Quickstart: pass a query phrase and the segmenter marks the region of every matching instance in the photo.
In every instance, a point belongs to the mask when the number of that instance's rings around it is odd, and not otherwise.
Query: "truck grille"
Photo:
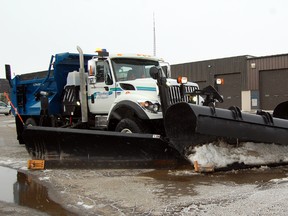
[[[189,102],[189,96],[184,96],[182,99],[180,92],[180,87],[178,86],[171,86],[170,85],[169,90],[170,103],[173,104],[180,102]],[[191,93],[198,89],[198,87],[196,86],[185,86],[185,89],[186,93]]]
[[[80,106],[77,105],[77,101],[80,101],[79,96],[79,86],[66,86],[64,92],[62,101],[63,105],[63,114],[66,115],[74,115],[79,114]]]

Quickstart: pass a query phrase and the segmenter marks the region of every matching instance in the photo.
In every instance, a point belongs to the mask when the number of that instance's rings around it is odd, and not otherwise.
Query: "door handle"
[[[109,91],[109,87],[107,86],[106,86],[103,88],[107,91]]]

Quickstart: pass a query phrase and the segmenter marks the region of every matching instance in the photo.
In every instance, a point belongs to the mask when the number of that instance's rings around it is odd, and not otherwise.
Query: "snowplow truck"
[[[242,113],[238,107],[231,107],[227,109],[220,109],[215,107],[215,102],[223,102],[222,98],[212,85],[200,90],[196,83],[189,82],[183,77],[176,80],[170,78],[170,65],[159,58],[145,55],[127,55],[121,54],[111,55],[105,50],[98,51],[97,55],[84,55],[81,48],[77,47],[79,54],[67,53],[57,54],[51,58],[49,69],[45,78],[21,79],[21,75],[11,79],[10,67],[6,65],[6,76],[12,86],[11,99],[16,108],[15,113],[17,136],[20,143],[25,143],[28,152],[33,159],[40,159],[60,162],[65,164],[76,161],[94,166],[101,162],[124,161],[134,164],[141,162],[148,166],[163,166],[163,161],[175,163],[186,161],[187,156],[193,147],[215,141],[222,140],[232,144],[249,141],[287,145],[288,122],[287,117],[287,102],[280,104],[275,110],[273,116],[269,112],[259,111],[255,114]]]
[[[173,103],[184,101],[199,105],[203,104],[203,98],[199,95],[181,97],[181,91],[192,92],[199,90],[198,84],[188,81],[185,86],[170,78],[170,65],[162,59],[146,55],[135,54],[121,54],[111,55],[105,50],[100,50],[94,55],[83,54],[79,47],[80,54],[70,53],[61,53],[51,57],[48,71],[46,76],[39,78],[37,73],[26,75],[17,76],[12,79],[10,66],[6,64],[6,76],[12,86],[11,101],[17,109],[13,111],[16,121],[17,138],[20,144],[25,144],[33,159],[57,160],[60,158],[85,160],[89,157],[89,163],[103,159],[127,160],[131,161],[140,159],[147,161],[151,159],[171,159],[179,158],[179,153],[164,140],[165,132],[163,121],[163,110],[167,110],[162,106],[157,81],[150,76],[151,67],[157,67],[162,77],[167,78],[165,85],[169,82],[169,100]]]

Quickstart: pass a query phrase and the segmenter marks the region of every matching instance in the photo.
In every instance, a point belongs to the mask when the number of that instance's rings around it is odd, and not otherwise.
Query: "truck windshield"
[[[118,81],[132,80],[142,78],[150,78],[150,74],[149,71],[151,67],[155,66],[159,66],[159,62],[157,61],[139,59],[123,58],[116,58],[111,60],[112,62],[113,69],[115,72],[116,77]]]

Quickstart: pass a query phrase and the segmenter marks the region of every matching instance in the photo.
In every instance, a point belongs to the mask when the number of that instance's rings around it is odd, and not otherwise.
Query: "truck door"
[[[109,64],[107,60],[99,60],[92,62],[92,63],[89,76],[88,77],[88,104],[90,112],[96,114],[108,114],[109,110],[113,103],[114,102],[116,93],[113,89],[115,89],[115,82],[113,82],[113,79]]]

